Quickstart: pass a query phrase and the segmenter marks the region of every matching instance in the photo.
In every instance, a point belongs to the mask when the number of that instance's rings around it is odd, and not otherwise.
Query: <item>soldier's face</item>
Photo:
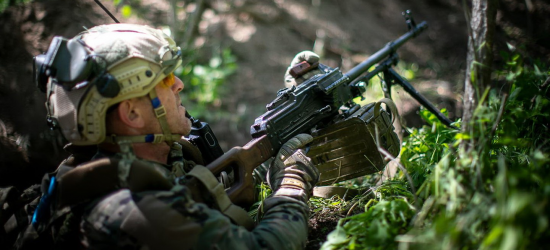
[[[170,127],[171,133],[176,134],[188,135],[191,130],[191,121],[185,116],[186,110],[184,106],[182,105],[179,93],[183,90],[184,86],[183,82],[179,78],[175,77],[174,83],[170,87],[162,83],[158,84],[155,88],[158,96],[160,100],[166,111],[166,115],[167,121]]]

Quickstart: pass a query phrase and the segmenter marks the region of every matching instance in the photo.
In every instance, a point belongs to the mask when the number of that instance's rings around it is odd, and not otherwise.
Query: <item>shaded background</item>
[[[342,1],[330,0],[215,1],[204,1],[204,11],[200,22],[192,33],[196,63],[209,64],[210,58],[228,48],[237,66],[235,73],[228,76],[218,88],[219,95],[214,101],[204,104],[200,100],[182,99],[191,113],[210,123],[224,149],[245,144],[250,138],[248,131],[254,119],[265,111],[265,106],[283,86],[283,76],[288,64],[296,53],[316,47],[323,58],[323,63],[333,67],[340,66],[344,72],[408,30],[400,12],[410,8],[417,22],[425,20],[430,24],[428,30],[402,47],[398,52],[402,61],[400,70],[414,73],[412,84],[440,108],[446,107],[452,120],[461,116],[461,98],[467,46],[467,24],[461,0],[428,0],[410,1],[402,0],[370,1],[352,0]],[[32,80],[32,57],[46,51],[53,36],[73,37],[86,27],[113,22],[92,0],[63,1],[59,0],[39,0],[19,5],[9,0],[10,5],[0,15],[0,186],[16,185],[22,187],[37,182],[44,172],[53,170],[66,155],[63,150],[64,140],[54,131],[48,130],[45,121],[44,94],[37,91]],[[501,0],[497,18],[497,51],[507,50],[507,42],[528,54],[546,60],[550,54],[550,18],[550,4],[541,0]],[[191,1],[143,0],[128,1],[134,14],[127,18],[120,14],[123,10],[109,1],[102,1],[123,22],[148,24],[157,27],[174,24],[171,9],[174,3],[183,9],[177,15],[185,16],[194,11]],[[396,87],[396,101],[408,127],[423,125],[417,115],[418,105]]]

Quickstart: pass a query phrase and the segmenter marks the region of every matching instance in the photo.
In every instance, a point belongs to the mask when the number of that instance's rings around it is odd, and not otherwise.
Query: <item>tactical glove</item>
[[[289,88],[293,86],[296,86],[300,84],[315,75],[322,72],[317,68],[306,73],[298,78],[294,78],[290,73],[290,69],[292,69],[295,65],[304,61],[307,61],[310,65],[319,62],[320,57],[316,53],[309,51],[302,51],[295,56],[287,70],[285,74],[285,87]]]
[[[301,148],[312,141],[312,136],[305,134],[299,134],[291,139],[282,146],[277,155],[271,164],[267,174],[268,178],[268,183],[274,192],[274,196],[285,196],[292,197],[307,202],[313,188],[319,179],[319,172],[310,159]]]

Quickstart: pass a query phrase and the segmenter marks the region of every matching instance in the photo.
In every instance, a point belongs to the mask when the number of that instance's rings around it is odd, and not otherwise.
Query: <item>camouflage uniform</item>
[[[122,249],[303,249],[307,238],[307,222],[309,210],[307,204],[298,200],[288,197],[272,197],[265,200],[263,208],[264,212],[263,218],[253,231],[248,231],[244,228],[233,224],[226,216],[202,203],[195,202],[191,197],[189,189],[182,185],[176,185],[169,191],[150,191],[133,193],[126,189],[120,189],[91,203],[86,209],[82,218],[81,229],[84,236],[83,244],[92,249],[109,249],[113,248]],[[165,166],[167,176],[172,174],[169,168]],[[158,168],[159,164],[150,163]]]
[[[70,39],[55,36],[46,54],[37,56],[35,78],[37,86],[47,94],[48,121],[52,128],[59,128],[65,138],[74,145],[83,146],[107,144],[118,145],[123,153],[83,164],[87,159],[74,164],[63,163],[58,172],[49,176],[51,181],[46,181],[42,191],[47,191],[36,210],[40,229],[60,221],[62,226],[58,237],[54,231],[53,239],[57,243],[63,232],[74,232],[74,221],[78,221],[85,247],[96,249],[110,248],[125,249],[188,249],[221,248],[236,249],[246,248],[261,249],[298,249],[304,247],[307,236],[308,198],[313,185],[318,181],[318,172],[298,146],[304,146],[311,138],[297,140],[293,147],[282,147],[269,175],[275,195],[265,200],[263,206],[263,218],[252,232],[233,224],[226,216],[209,206],[209,200],[196,195],[197,186],[177,184],[176,178],[185,174],[187,165],[180,159],[167,166],[138,159],[126,149],[134,143],[165,143],[173,146],[187,131],[177,122],[167,118],[174,116],[186,125],[178,105],[174,111],[172,104],[176,104],[184,84],[172,75],[181,64],[182,51],[171,38],[159,30],[140,25],[126,24],[113,24],[94,27]],[[137,97],[148,98],[155,117],[150,117],[145,109],[134,109],[144,122],[157,122],[161,130],[147,127],[139,128],[133,133],[122,132],[124,128],[108,132],[107,121],[109,110],[118,110],[117,103],[130,102]],[[204,184],[202,177],[213,177],[208,171],[199,177],[189,173]],[[122,120],[114,120],[120,126],[131,125]],[[57,215],[71,207],[65,218]],[[44,211],[54,212],[47,219]],[[154,182],[161,186],[155,187],[148,185]],[[219,208],[226,213],[228,208]],[[130,177],[138,172],[137,178]]]

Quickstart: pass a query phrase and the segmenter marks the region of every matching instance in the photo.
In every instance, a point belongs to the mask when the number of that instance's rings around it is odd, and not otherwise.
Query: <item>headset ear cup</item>
[[[109,98],[113,98],[117,96],[119,94],[120,90],[120,86],[118,82],[115,77],[114,77],[110,74],[107,73],[102,75],[97,79],[95,84],[99,93],[104,97]]]

